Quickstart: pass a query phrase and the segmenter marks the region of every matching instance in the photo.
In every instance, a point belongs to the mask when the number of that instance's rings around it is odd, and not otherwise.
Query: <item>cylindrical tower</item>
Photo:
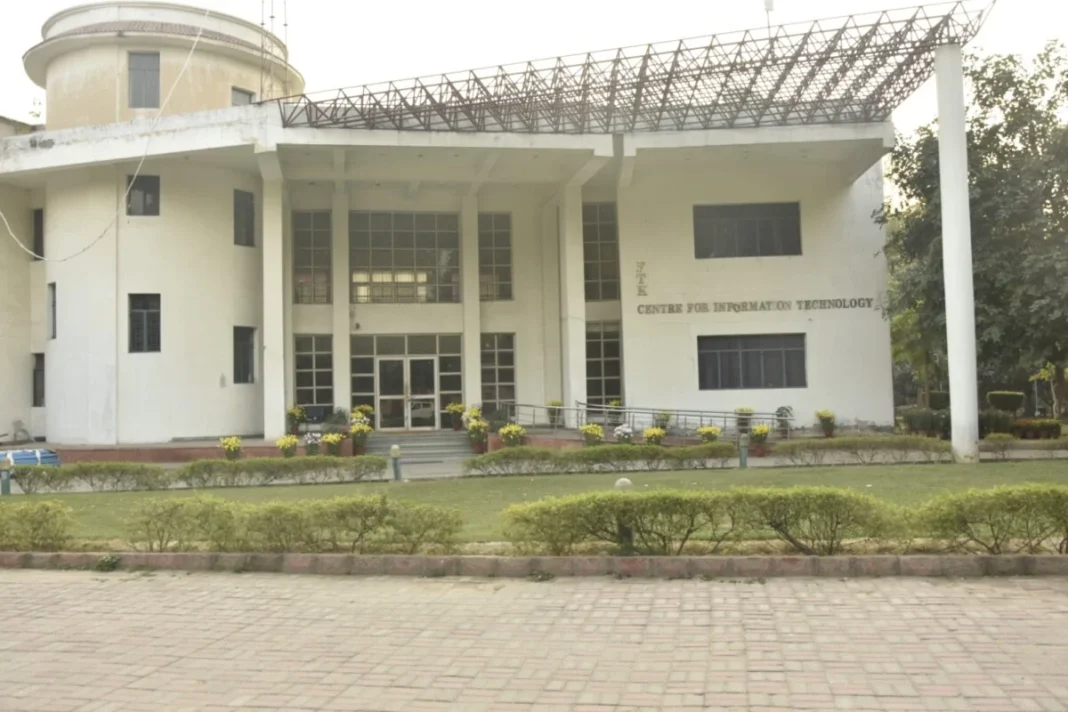
[[[231,16],[181,4],[121,0],[69,8],[51,17],[42,27],[42,41],[24,54],[24,64],[29,77],[46,91],[46,120],[48,130],[109,123],[155,116],[182,68],[199,31],[201,40],[164,113],[173,114],[215,109],[304,91],[303,77],[288,62],[288,50],[280,39],[253,23]]]

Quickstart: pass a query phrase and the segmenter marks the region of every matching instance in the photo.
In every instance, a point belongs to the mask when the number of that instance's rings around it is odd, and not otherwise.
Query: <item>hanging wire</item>
[[[0,219],[9,235],[19,248],[34,258],[41,261],[59,263],[66,262],[83,254],[100,242],[117,223],[120,217],[121,205],[125,203],[143,167],[148,155],[155,130],[174,93],[175,89],[187,70],[198,45],[204,30],[204,26],[210,14],[210,10],[205,10],[201,24],[193,43],[177,76],[160,107],[146,138],[145,148],[135,171],[128,184],[122,200],[112,219],[100,234],[86,246],[70,255],[60,258],[48,258],[37,254],[23,243],[14,232],[6,216],[0,210]]]

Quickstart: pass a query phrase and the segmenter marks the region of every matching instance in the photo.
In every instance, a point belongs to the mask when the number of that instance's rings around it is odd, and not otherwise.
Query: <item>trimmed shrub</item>
[[[916,435],[904,436],[856,436],[827,439],[797,439],[776,444],[773,453],[783,461],[795,465],[819,465],[824,463],[828,453],[840,453],[850,456],[859,464],[869,464],[881,461],[898,463],[908,461],[915,453],[925,462],[938,462],[950,456],[951,449],[948,443],[935,439]]]
[[[902,418],[905,424],[907,430],[910,434],[933,435],[938,432],[938,421],[934,410],[922,407],[906,409],[902,414]]]
[[[56,502],[41,501],[12,504],[6,503],[0,504],[0,550],[19,551],[56,551],[64,549],[70,540],[73,523],[72,509]]]
[[[463,464],[463,472],[468,475],[496,476],[542,474],[649,471],[654,470],[686,470],[725,467],[728,461],[738,455],[735,446],[729,442],[714,442],[690,447],[665,447],[653,445],[596,445],[574,450],[558,450],[547,448],[526,447],[508,448],[470,458]]]
[[[1034,439],[1056,439],[1061,437],[1062,428],[1060,420],[1052,419],[1021,419],[1013,421],[1010,431],[1013,435],[1019,438]]]
[[[1023,392],[1009,391],[991,391],[986,394],[986,401],[990,407],[998,410],[1005,411],[1011,414],[1019,411],[1024,405],[1026,397]]]
[[[928,395],[928,405],[931,409],[937,411],[942,410],[946,410],[951,406],[950,393],[945,391],[930,391]]]
[[[655,555],[680,555],[688,543],[699,538],[709,544],[713,552],[719,549],[722,542],[738,533],[740,524],[745,518],[740,513],[738,496],[729,492],[660,490],[640,493],[602,492],[547,499],[509,507],[503,513],[506,536],[520,552],[543,552],[552,555],[570,555],[581,544],[601,542],[611,544],[624,551],[634,550]]]
[[[947,542],[952,549],[985,554],[1001,554],[1023,552],[1036,553],[1050,546],[1059,550],[1065,548],[1068,532],[1065,526],[1068,521],[1068,488],[1061,486],[1037,485],[1008,486],[943,495],[927,503],[918,514],[917,525],[925,535]]]
[[[146,499],[141,502],[128,524],[129,541],[135,549],[153,551],[179,551],[202,548],[210,551],[287,552],[332,552],[365,553],[371,551],[397,551],[414,554],[421,550],[453,550],[463,523],[459,512],[430,506],[391,502],[384,497],[338,497],[328,500],[285,502],[278,501],[252,505],[237,503],[209,496]]]
[[[1017,441],[1012,435],[1001,433],[993,433],[985,437],[985,438],[980,444],[980,450],[993,453],[999,459],[1006,459],[1009,451],[1016,445]]]
[[[892,512],[886,504],[870,496],[849,490],[823,487],[796,487],[777,489],[743,489],[734,492],[744,503],[751,527],[768,529],[779,539],[789,544],[798,552],[808,555],[833,555],[843,552],[845,540],[868,540],[877,538],[889,529]]]
[[[1012,414],[1007,411],[991,407],[984,410],[980,413],[980,425],[979,430],[981,438],[991,434],[1006,434],[1011,432],[1012,420]]]

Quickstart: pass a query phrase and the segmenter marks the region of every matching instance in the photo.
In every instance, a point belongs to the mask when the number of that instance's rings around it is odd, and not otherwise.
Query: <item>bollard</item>
[[[11,496],[11,471],[6,469],[0,471],[0,496]]]
[[[402,477],[400,461],[401,451],[399,445],[395,444],[390,447],[390,457],[392,464],[393,476],[393,480],[398,482],[402,481]]]
[[[739,469],[746,469],[748,465],[747,463],[748,457],[749,438],[747,434],[742,434],[739,439]]]

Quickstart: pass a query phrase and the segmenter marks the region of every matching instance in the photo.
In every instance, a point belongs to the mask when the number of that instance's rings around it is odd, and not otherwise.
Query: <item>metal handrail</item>
[[[747,432],[753,425],[764,424],[770,427],[773,435],[782,438],[789,438],[794,430],[793,417],[780,417],[773,413],[755,412],[748,415],[725,411],[707,411],[680,409],[658,409],[623,406],[607,406],[579,402],[574,406],[558,406],[511,403],[502,405],[504,420],[529,428],[557,430],[574,430],[588,423],[595,423],[603,426],[608,437],[616,427],[627,424],[637,436],[646,428],[654,426],[662,427],[672,437],[694,437],[700,427],[712,425],[721,428],[724,437],[737,437]]]

